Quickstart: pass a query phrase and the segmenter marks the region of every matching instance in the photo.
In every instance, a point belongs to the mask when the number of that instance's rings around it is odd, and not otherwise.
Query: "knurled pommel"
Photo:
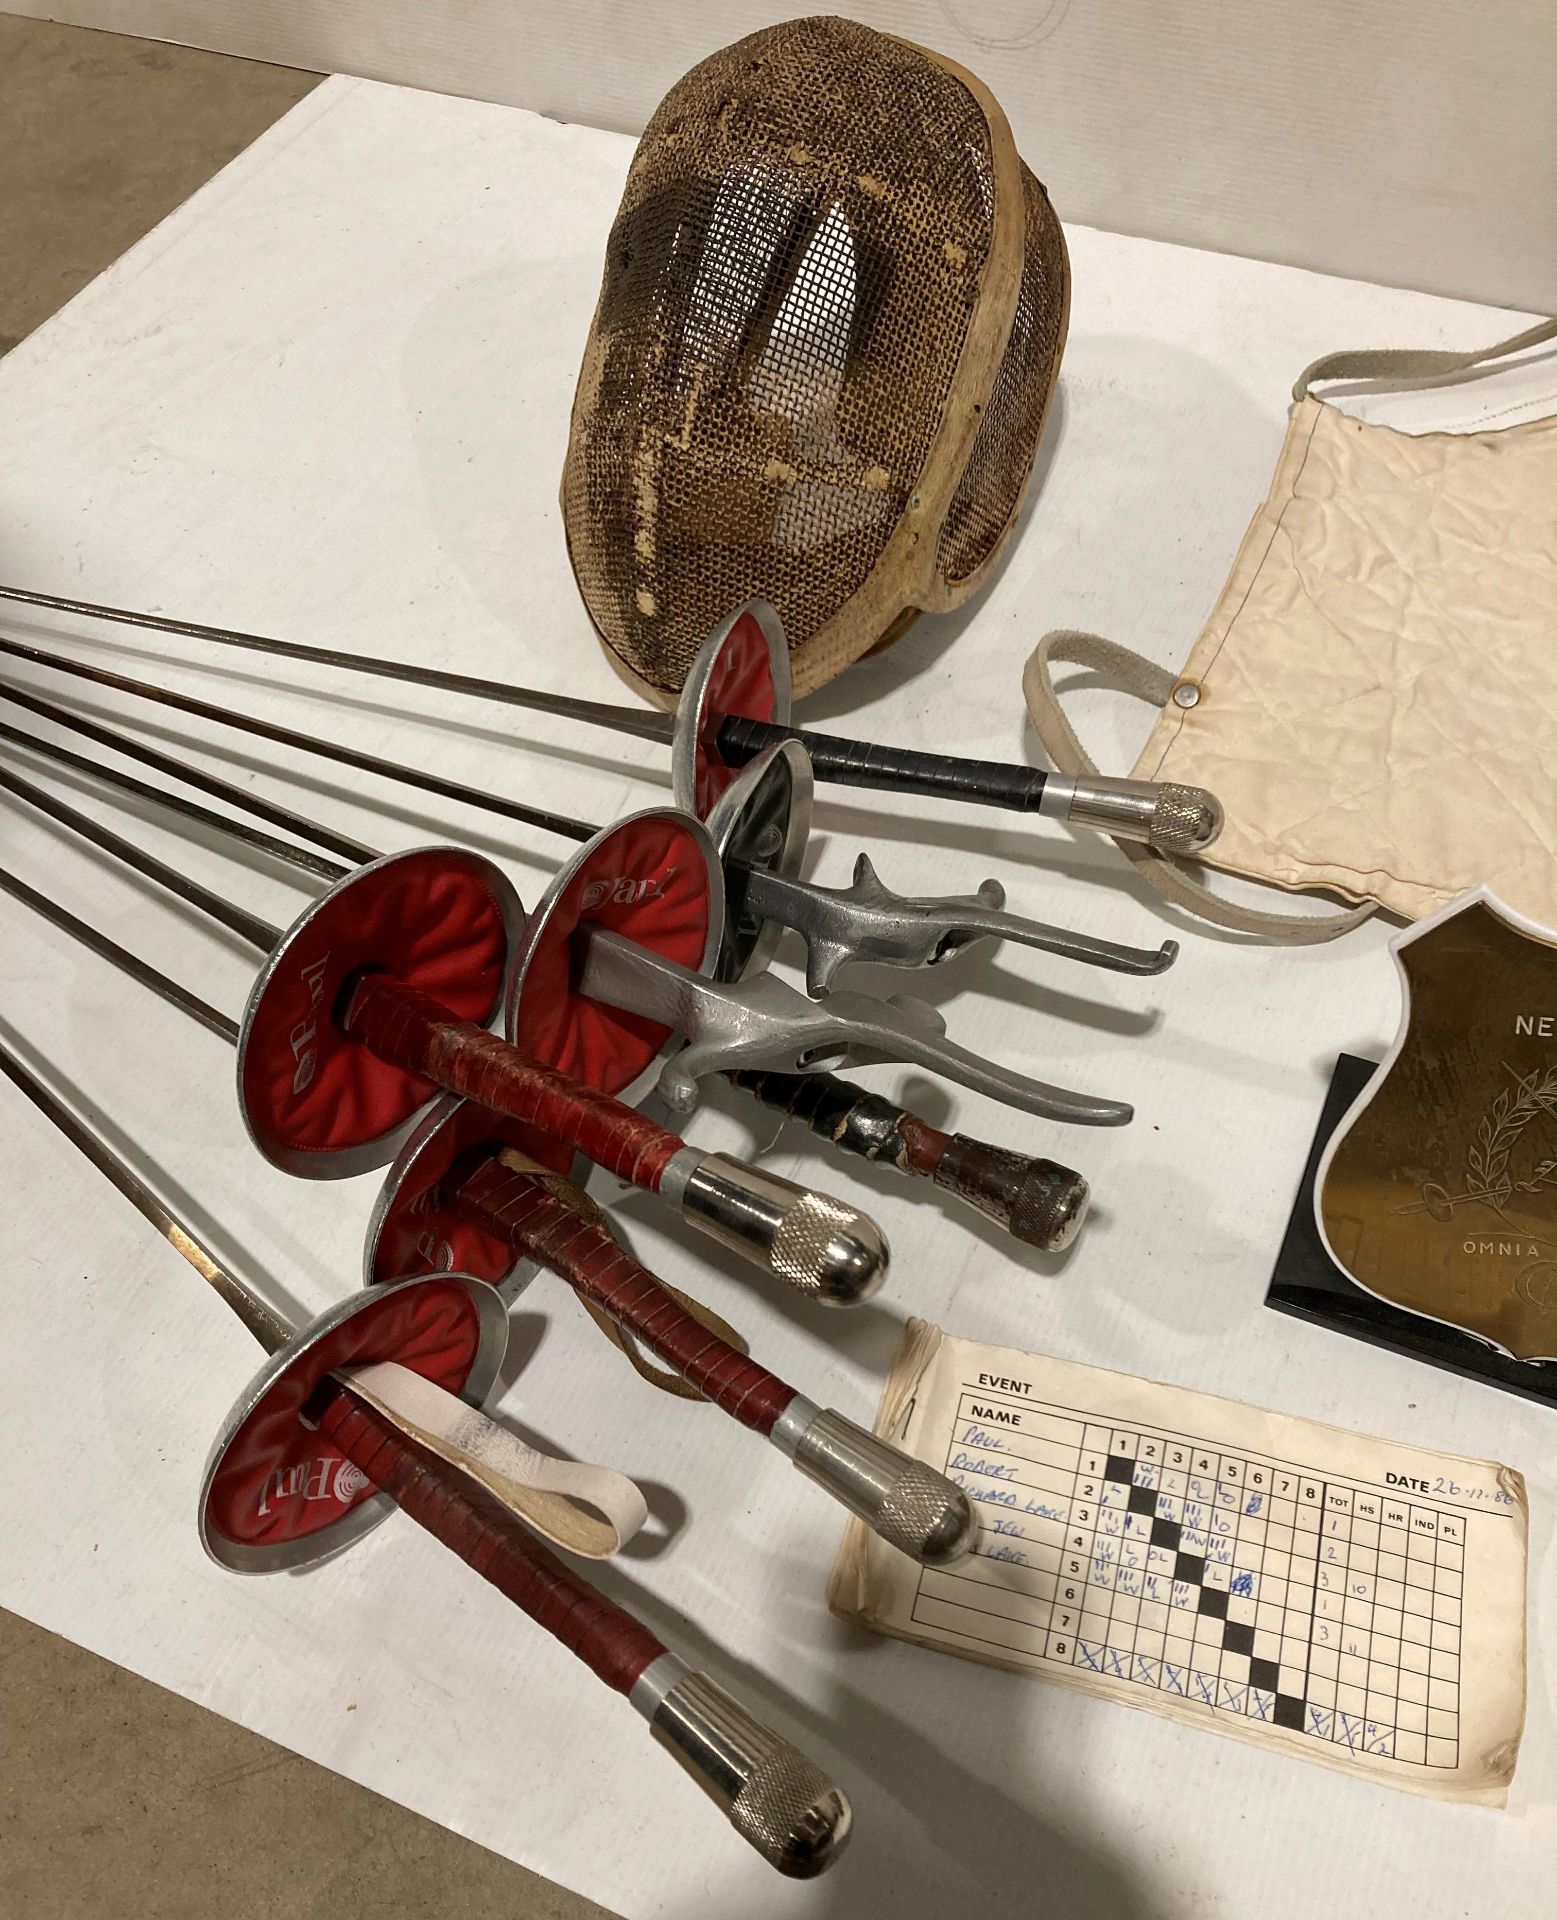
[[[843,1846],[853,1820],[848,1800],[828,1776],[789,1744],[775,1740],[771,1749],[758,1761],[727,1813],[731,1824],[770,1864],[789,1877],[811,1879],[827,1868]]]
[[[951,1139],[934,1171],[934,1184],[957,1194],[1024,1243],[1052,1253],[1065,1249],[1076,1239],[1089,1202],[1089,1184],[1078,1172],[1047,1159],[1026,1155],[956,1134]]]
[[[878,1290],[888,1272],[889,1254],[884,1235],[868,1216],[836,1200],[725,1156],[684,1149],[672,1163],[660,1187],[694,1226],[777,1275],[821,1305],[857,1305]]]
[[[787,1741],[767,1728],[705,1674],[683,1673],[655,1704],[650,1721],[652,1733],[725,1811],[730,1824],[771,1865],[791,1878],[814,1878],[835,1860],[847,1840],[853,1818],[848,1800],[830,1778]]]
[[[1223,824],[1223,809],[1213,795],[1198,787],[1141,780],[1079,777],[1062,785],[1053,777],[1057,797],[1063,794],[1064,817],[1124,839],[1146,842],[1161,852],[1186,856],[1198,853],[1215,840]]]
[[[1149,839],[1151,845],[1160,851],[1186,856],[1198,854],[1214,842],[1222,829],[1224,818],[1222,806],[1215,796],[1203,788],[1163,782],[1152,818]]]
[[[978,1518],[965,1493],[951,1479],[833,1410],[818,1410],[797,1395],[773,1428],[772,1440],[792,1457],[795,1465],[856,1515],[881,1538],[923,1565],[941,1569],[959,1563],[970,1553],[978,1535]]]

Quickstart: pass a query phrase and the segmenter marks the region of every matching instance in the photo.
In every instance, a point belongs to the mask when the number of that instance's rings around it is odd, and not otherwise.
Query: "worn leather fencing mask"
[[[1206,860],[1228,871],[1291,889],[1320,888],[1361,904],[1320,917],[1253,911],[1211,893],[1185,868],[1142,846],[1122,849],[1164,895],[1214,923],[1284,941],[1316,941],[1346,930],[1379,906],[1413,920],[1480,885],[1535,922],[1557,926],[1557,422],[1552,412],[1549,355],[1506,369],[1538,376],[1530,385],[1545,416],[1469,431],[1410,432],[1344,411],[1308,391],[1316,382],[1420,382],[1467,372],[1557,337],[1554,320],[1483,352],[1385,351],[1326,355],[1301,376],[1271,492],[1251,523],[1217,607],[1178,676],[1096,635],[1049,633],[1029,660],[1023,683],[1032,720],[1055,765],[1067,773],[1096,772],[1055,698],[1053,664],[1084,665],[1163,709],[1133,774],[1206,786],[1224,802],[1226,825]]]
[[[776,606],[790,639],[794,692],[803,696],[925,612],[951,609],[979,586],[1012,525],[1030,472],[1064,340],[1069,276],[1061,229],[1042,188],[1019,160],[1002,110],[980,82],[944,58],[849,20],[813,17],[769,27],[708,58],[672,88],[642,135],[608,244],[603,284],[579,379],[561,495],[569,552],[585,603],[611,660],[648,699],[670,707],[703,640],[737,606],[757,595]]]

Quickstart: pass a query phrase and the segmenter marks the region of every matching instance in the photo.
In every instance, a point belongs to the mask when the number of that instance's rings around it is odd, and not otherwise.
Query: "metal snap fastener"
[[[1201,696],[1201,689],[1197,683],[1186,681],[1178,683],[1173,689],[1171,696],[1173,703],[1182,709],[1191,709],[1199,703]]]

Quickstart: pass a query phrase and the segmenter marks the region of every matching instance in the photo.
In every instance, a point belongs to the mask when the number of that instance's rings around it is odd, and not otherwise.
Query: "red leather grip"
[[[741,1423],[766,1436],[795,1395],[794,1389],[699,1323],[605,1228],[588,1218],[537,1177],[512,1170],[490,1158],[451,1194],[453,1208],[472,1224],[506,1236],[512,1246],[563,1277],[582,1296],[593,1301],[710,1401]]]
[[[344,1387],[331,1401],[318,1424],[335,1446],[412,1518],[574,1653],[609,1687],[627,1693],[643,1670],[666,1650],[654,1634],[565,1565],[485,1491],[438,1458],[417,1448],[372,1407]]]
[[[610,1097],[524,1055],[510,1043],[451,1012],[435,1000],[389,975],[369,974],[358,984],[344,1022],[346,1029],[379,1058],[493,1110],[560,1138],[597,1164],[636,1187],[656,1192],[669,1162],[684,1144],[680,1137]]]
[[[954,1137],[933,1127],[915,1115],[905,1112],[898,1129],[905,1146],[905,1164],[916,1174],[933,1178],[952,1143]]]

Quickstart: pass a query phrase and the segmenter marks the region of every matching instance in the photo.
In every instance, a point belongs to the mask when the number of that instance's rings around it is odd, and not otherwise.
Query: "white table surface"
[[[908,1312],[963,1334],[1147,1374],[1407,1441],[1511,1461],[1528,1476],[1532,1509],[1530,1726],[1507,1812],[1441,1807],[1113,1705],[862,1634],[830,1620],[821,1595],[839,1529],[833,1511],[769,1449],[631,1379],[554,1281],[519,1302],[504,1412],[525,1432],[639,1475],[657,1508],[656,1538],[601,1578],[830,1766],[855,1799],[857,1836],[834,1875],[797,1888],[750,1857],[612,1695],[398,1517],[344,1558],[307,1576],[241,1580],[205,1563],[192,1520],[204,1450],[258,1357],[238,1322],[9,1086],[0,1089],[10,1259],[0,1297],[0,1602],[631,1916],[1045,1913],[1059,1916],[1354,1915],[1545,1911],[1557,1754],[1544,1624],[1554,1615],[1552,1414],[1266,1312],[1261,1298],[1335,1052],[1382,1048],[1396,1015],[1383,925],[1333,947],[1272,953],[1190,932],[1178,968],[1152,983],[1094,974],[1022,950],[966,959],[920,983],[961,1037],[1054,1078],[1134,1100],[1130,1129],[1064,1133],[958,1096],[961,1127],[1073,1160],[1094,1179],[1097,1211],[1070,1259],[1025,1258],[936,1198],[816,1153],[789,1128],[766,1159],[870,1204],[898,1249],[890,1291],[849,1319],[762,1296],[626,1207],[641,1246],[743,1327],[759,1354],[817,1398],[865,1416]],[[484,104],[330,80],[0,365],[0,578],[617,699],[570,579],[555,500],[573,384],[630,141]],[[1072,335],[1032,508],[1000,576],[965,614],[922,627],[812,700],[803,715],[909,744],[1021,756],[1020,662],[1045,626],[1090,625],[1176,662],[1187,651],[1272,471],[1293,373],[1319,351],[1350,344],[1475,344],[1512,330],[1506,314],[1260,264],[1075,229]],[[226,1048],[0,899],[0,1031],[57,1077],[290,1308],[317,1312],[353,1283],[374,1181],[305,1185],[260,1165],[237,1122]],[[431,696],[315,673],[304,697],[262,662],[75,624],[72,648],[105,661],[129,648],[175,682],[600,819],[666,797],[666,759],[647,744]],[[840,882],[864,840],[887,879],[919,892],[1000,877],[1015,904],[1119,939],[1155,940],[1168,920],[1110,848],[1047,823],[856,794],[821,804],[816,871]],[[236,1012],[251,969],[245,953],[8,804],[0,809],[4,861]],[[532,897],[561,847],[206,728],[211,759],[386,847],[454,833],[498,853]],[[279,921],[301,904],[296,887],[148,824],[135,830]],[[1148,716],[1100,699],[1081,712],[1105,765],[1125,766]],[[773,1130],[721,1101],[693,1137],[768,1146]],[[70,626],[4,611],[0,632]],[[933,1117],[953,1103],[907,1075]],[[76,688],[95,712],[128,704]]]

